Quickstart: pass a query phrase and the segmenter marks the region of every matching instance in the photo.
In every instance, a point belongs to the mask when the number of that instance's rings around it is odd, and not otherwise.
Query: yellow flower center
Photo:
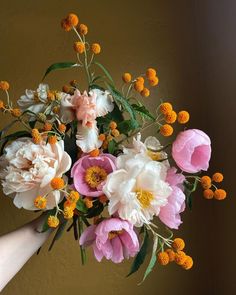
[[[138,190],[137,188],[136,193],[137,198],[141,205],[144,209],[147,208],[151,205],[151,201],[155,198],[154,197],[153,193],[150,192],[145,190],[139,189]]]
[[[150,158],[155,161],[158,161],[162,159],[162,153],[160,152],[156,152],[149,150],[148,149],[147,153]]]
[[[87,169],[85,175],[85,180],[88,185],[92,188],[97,188],[97,186],[103,182],[107,177],[107,175],[106,171],[98,166],[92,166]]]
[[[108,236],[109,240],[113,239],[119,235],[123,233],[123,230],[118,230],[120,231],[113,231],[109,232]]]

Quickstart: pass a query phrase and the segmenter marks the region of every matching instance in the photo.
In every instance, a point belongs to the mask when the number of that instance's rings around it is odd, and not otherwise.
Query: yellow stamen
[[[150,192],[145,190],[139,189],[136,190],[137,198],[143,208],[147,208],[151,205],[151,201],[155,198],[154,197],[153,193]]]
[[[107,177],[107,175],[106,171],[98,166],[92,166],[87,169],[85,175],[85,180],[88,185],[92,188],[97,188],[97,186],[103,182]]]
[[[123,230],[118,230],[120,231],[112,231],[108,233],[108,237],[110,241],[112,239],[123,233]]]

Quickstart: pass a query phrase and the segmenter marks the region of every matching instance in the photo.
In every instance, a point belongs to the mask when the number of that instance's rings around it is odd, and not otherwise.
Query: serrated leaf
[[[127,277],[138,271],[138,270],[143,263],[145,259],[146,256],[149,243],[149,236],[147,231],[145,228],[144,232],[144,236],[142,245],[139,252],[138,253],[135,258],[131,267],[131,269]]]
[[[55,63],[48,67],[43,77],[42,82],[48,74],[52,71],[60,69],[72,68],[73,67],[78,66],[78,64],[74,62],[58,62],[60,63]]]
[[[120,123],[119,122],[117,127],[120,132],[120,133],[127,134],[131,131],[137,129],[139,127],[139,123],[135,120],[131,120],[133,119],[129,120],[125,120]]]
[[[156,257],[156,253],[158,245],[158,236],[154,236],[153,245],[152,255],[149,263],[144,275],[143,279],[139,284],[139,285],[143,283],[146,278],[151,272],[152,271],[154,266],[155,266],[157,258]]]
[[[95,62],[92,63],[96,65],[99,67],[100,67],[100,68],[104,73],[108,79],[109,79],[113,86],[114,86],[114,82],[110,74],[106,68],[100,63],[95,61]]]
[[[135,112],[136,112],[142,116],[142,117],[150,120],[155,121],[155,117],[153,117],[153,116],[149,111],[144,105],[140,105],[140,106],[136,104],[132,104],[132,106]]]

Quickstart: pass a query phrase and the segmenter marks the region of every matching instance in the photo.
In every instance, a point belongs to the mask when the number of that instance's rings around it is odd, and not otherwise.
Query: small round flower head
[[[125,83],[129,83],[132,79],[132,77],[130,73],[125,73],[122,75],[122,79]]]
[[[107,139],[103,141],[102,147],[105,151],[108,147],[108,140]]]
[[[101,195],[103,196],[99,196],[99,201],[103,204],[105,204],[108,200],[109,199],[105,196],[107,195]]]
[[[202,176],[201,179],[201,184],[204,190],[205,189],[209,189],[211,186],[211,178],[208,176]]]
[[[74,46],[74,49],[77,53],[82,54],[85,50],[85,44],[83,42],[77,41],[76,43],[75,41],[73,48]]]
[[[64,180],[62,178],[56,177],[52,179],[50,185],[51,183],[51,187],[55,190],[59,190],[63,188],[64,188],[65,184]]]
[[[205,189],[203,192],[203,194],[204,198],[208,199],[212,199],[214,197],[214,193],[213,190],[209,189]]]
[[[182,263],[182,268],[186,270],[187,270],[191,269],[193,265],[193,261],[192,257],[188,256],[186,256],[186,258],[183,264]]]
[[[180,111],[178,114],[178,122],[181,124],[185,124],[189,121],[190,117],[189,113],[186,111]]]
[[[70,219],[74,216],[74,212],[72,208],[70,207],[65,207],[63,211],[64,218],[66,219]]]
[[[144,87],[145,88],[141,91],[141,95],[144,97],[149,97],[150,95],[150,90],[148,88]]]
[[[176,112],[172,110],[173,111],[168,112],[165,116],[165,119],[166,123],[171,124],[172,124],[176,121],[177,117],[177,116]]]
[[[113,140],[114,137],[112,135],[108,135],[107,138],[108,143],[109,142]]]
[[[78,16],[76,14],[70,13],[66,18],[66,20],[69,26],[74,27],[76,27],[78,25],[79,21]]]
[[[75,210],[76,206],[76,203],[74,202],[69,201],[71,200],[66,200],[63,205],[64,208],[68,207],[69,208],[72,210]]]
[[[56,228],[59,224],[59,218],[58,220],[57,216],[53,216],[51,214],[48,218],[47,222],[49,227],[54,228]]]
[[[65,85],[62,87],[62,91],[69,94],[71,89],[71,87],[67,85]]]
[[[168,253],[164,252],[162,252],[158,253],[158,257],[157,255],[158,261],[159,263],[164,266],[165,264],[166,266],[169,262],[169,257]]]
[[[32,137],[39,136],[40,134],[38,129],[34,128],[35,129],[32,129],[31,133]]]
[[[137,92],[141,93],[143,91],[144,87],[144,85],[142,81],[137,80],[134,84],[134,88]]]
[[[95,149],[93,150],[88,154],[92,157],[96,157],[99,156],[100,152],[99,149]]]
[[[37,135],[32,137],[32,139],[34,143],[35,144],[39,144],[42,140],[42,136],[39,134]]]
[[[159,81],[158,77],[155,76],[151,78],[150,77],[149,82],[150,86],[157,86],[159,82]]]
[[[47,94],[47,98],[49,102],[51,102],[55,100],[55,95],[52,91],[48,91]]]
[[[16,108],[15,108],[11,110],[11,114],[15,117],[20,117],[22,113],[20,109]]]
[[[67,32],[69,32],[72,28],[69,24],[67,20],[68,19],[64,19],[61,21],[61,25],[62,29],[66,31]]]
[[[43,125],[43,130],[46,131],[51,131],[52,129],[52,124],[48,122],[45,122],[44,127]]]
[[[101,48],[100,44],[96,43],[93,43],[91,47],[92,52],[95,54],[99,54],[101,52]]]
[[[78,28],[79,33],[82,35],[87,35],[88,31],[88,27],[84,24],[80,24]]]
[[[176,251],[180,251],[184,249],[185,245],[185,243],[183,239],[179,238],[175,238],[172,244],[172,246]]]
[[[49,136],[48,139],[49,144],[53,145],[57,143],[57,136],[55,135],[51,135],[53,136]]]
[[[34,203],[35,207],[39,209],[45,209],[47,204],[47,200],[46,198],[42,196],[39,196],[35,198]]]
[[[117,129],[113,129],[111,132],[111,133],[114,137],[118,137],[120,134],[119,130]]]
[[[147,69],[146,74],[147,78],[150,79],[154,78],[156,75],[156,70],[152,68],[148,68],[150,69]]]
[[[219,183],[223,181],[223,177],[224,178],[222,173],[217,172],[213,174],[212,179],[214,182]]]
[[[113,130],[117,128],[117,123],[115,121],[111,121],[109,125],[109,127],[112,131]]]
[[[6,81],[0,81],[0,89],[4,91],[5,91],[9,90],[10,86],[8,82]]]
[[[181,251],[177,251],[177,252],[175,256],[175,262],[179,265],[183,265],[185,261],[186,257],[186,256],[185,252]]]
[[[87,197],[84,199],[84,200],[86,207],[89,209],[93,207],[93,203],[91,199]]]
[[[166,102],[164,103],[163,103],[160,105],[160,109],[161,113],[165,115],[171,111],[173,110],[172,105],[170,103]]]
[[[160,132],[163,136],[167,137],[172,135],[173,133],[173,128],[172,126],[168,124],[165,124],[160,127]]]
[[[62,124],[60,124],[58,125],[58,129],[61,133],[65,133],[66,129],[66,125]]]
[[[4,109],[5,106],[3,101],[1,99],[0,101],[0,109]]]
[[[224,200],[226,198],[227,194],[225,190],[221,189],[216,189],[214,193],[214,198],[217,200]]]
[[[52,110],[54,114],[59,114],[60,112],[60,107],[58,106],[53,107],[53,110]]]
[[[80,196],[78,192],[76,191],[71,191],[69,195],[68,196],[68,200],[73,203],[75,203],[79,200]]]
[[[135,80],[138,82],[144,84],[145,81],[143,77],[141,76],[140,76]]]
[[[165,252],[167,253],[169,257],[169,261],[171,262],[175,261],[175,252],[171,249],[167,249]]]
[[[104,141],[106,138],[105,134],[99,134],[98,140],[99,139],[100,141]]]

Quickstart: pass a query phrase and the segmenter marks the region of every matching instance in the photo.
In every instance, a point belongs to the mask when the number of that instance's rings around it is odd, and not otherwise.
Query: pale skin
[[[0,291],[6,286],[8,282],[12,279],[28,260],[44,243],[48,238],[51,233],[51,230],[40,234],[37,230],[41,228],[45,218],[44,216],[41,216],[36,219],[28,223],[12,232],[6,234],[0,237]]]

